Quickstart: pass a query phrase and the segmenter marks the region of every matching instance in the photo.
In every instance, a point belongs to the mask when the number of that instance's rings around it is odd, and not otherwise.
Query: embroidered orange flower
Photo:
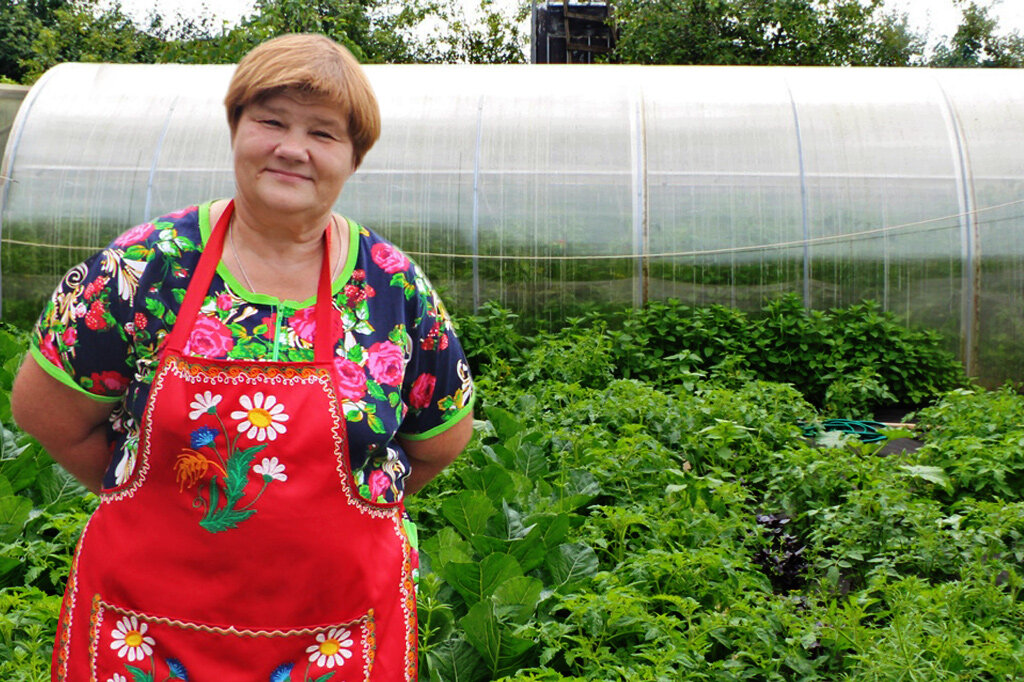
[[[191,449],[185,449],[177,456],[174,466],[176,480],[179,484],[179,490],[183,491],[186,487],[191,488],[198,484],[206,474],[211,464],[219,470],[226,478],[227,474],[217,462],[212,461],[201,453]]]

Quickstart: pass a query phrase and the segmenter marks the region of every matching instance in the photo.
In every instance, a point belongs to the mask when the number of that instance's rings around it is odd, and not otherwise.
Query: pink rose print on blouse
[[[75,327],[69,327],[62,333],[62,341],[66,347],[70,347],[74,346],[77,341],[77,331]]]
[[[379,495],[388,489],[391,485],[391,480],[382,470],[375,470],[370,473],[368,480],[368,486],[370,490],[370,497],[371,501],[376,501]]]
[[[177,219],[183,217],[188,214],[197,209],[195,205],[189,207],[167,214],[165,217],[172,219]]]
[[[368,356],[367,365],[374,380],[383,385],[398,386],[404,377],[404,356],[400,347],[390,341],[385,341],[372,344],[367,350]]]
[[[114,242],[115,246],[125,247],[140,243],[149,237],[156,228],[152,223],[146,223],[133,227],[117,238]]]
[[[410,392],[410,396],[409,401],[411,406],[416,409],[422,409],[429,406],[434,390],[436,381],[436,377],[431,374],[425,373],[418,376],[414,382]]]
[[[43,356],[58,368],[63,368],[55,342],[54,336],[53,332],[49,332],[40,339],[39,350]]]
[[[288,326],[303,340],[311,344],[313,343],[316,328],[315,317],[315,306],[298,311],[288,319]]]
[[[195,355],[210,358],[223,358],[232,350],[235,344],[234,339],[229,328],[217,319],[203,315],[197,317],[188,342],[183,352],[188,355]]]
[[[276,321],[277,313],[275,312],[268,316],[263,317],[261,321],[261,325],[265,325],[266,329],[263,333],[263,336],[268,339],[273,340],[276,330]]]
[[[343,358],[335,358],[334,365],[336,371],[337,389],[340,398],[352,401],[358,401],[362,399],[366,391],[366,378],[364,370],[359,364]]]
[[[218,310],[225,311],[229,311],[231,308],[231,296],[226,293],[220,293],[216,298],[216,306]]]
[[[372,246],[371,251],[372,260],[388,274],[392,274],[407,269],[409,265],[408,259],[394,247],[389,244],[381,243],[377,243]]]
[[[89,391],[94,394],[101,395],[113,395],[122,393],[128,385],[128,378],[115,371],[103,371],[93,373],[89,376],[93,383]]]

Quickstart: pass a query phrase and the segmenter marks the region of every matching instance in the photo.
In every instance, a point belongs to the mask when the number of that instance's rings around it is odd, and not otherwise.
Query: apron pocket
[[[90,625],[90,664],[92,682],[163,682],[167,680],[182,680],[187,682],[347,682],[368,680],[373,662],[374,640],[374,623],[372,611],[352,621],[327,625],[285,629],[221,627],[198,622],[154,616],[110,604],[98,596],[94,600]]]

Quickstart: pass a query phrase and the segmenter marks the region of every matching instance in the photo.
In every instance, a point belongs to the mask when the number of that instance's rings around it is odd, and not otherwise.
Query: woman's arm
[[[410,440],[397,437],[410,460],[411,472],[405,481],[404,490],[406,494],[413,494],[421,489],[457,458],[471,438],[473,430],[473,415],[471,411],[459,421],[438,435],[424,440]]]
[[[12,388],[11,401],[13,416],[19,427],[36,438],[53,458],[92,492],[99,493],[104,473],[109,465],[111,455],[106,434],[106,425],[115,403],[94,400],[63,384],[48,374],[31,355],[26,355]]]

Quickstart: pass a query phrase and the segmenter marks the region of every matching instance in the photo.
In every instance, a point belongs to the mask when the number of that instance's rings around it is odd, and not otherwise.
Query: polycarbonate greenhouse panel
[[[344,190],[336,209],[391,238],[417,259],[454,309],[468,310],[495,299],[523,314],[557,320],[592,309],[673,297],[695,304],[720,303],[750,309],[783,292],[796,292],[808,306],[822,308],[874,299],[913,325],[939,329],[975,375],[989,383],[1022,378],[1024,325],[1024,70],[970,70],[733,67],[377,65],[365,67],[381,103],[384,134]],[[4,316],[16,320],[33,316],[63,271],[128,227],[172,209],[233,193],[229,132],[221,103],[233,66],[64,64],[48,72],[29,93],[10,132],[2,170],[0,233]]]

